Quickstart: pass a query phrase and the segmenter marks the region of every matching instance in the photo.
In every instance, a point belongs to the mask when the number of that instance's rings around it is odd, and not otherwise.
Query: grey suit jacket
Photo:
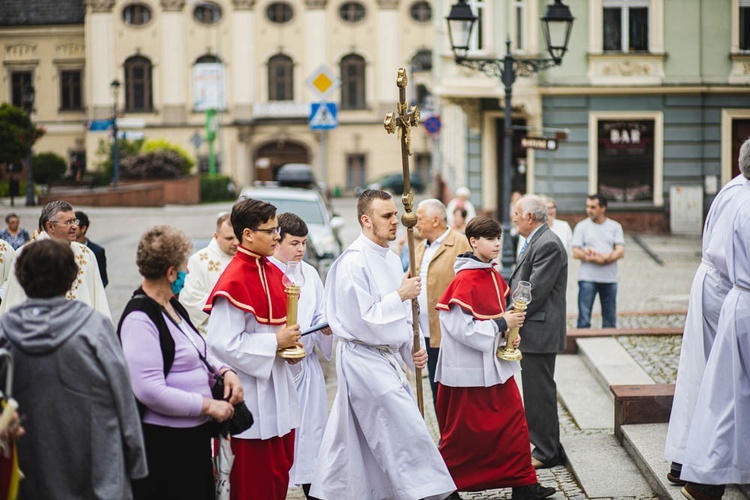
[[[508,306],[512,305],[512,293],[515,289],[518,281],[529,281],[532,285],[532,299],[528,306],[527,313],[524,324],[520,331],[522,352],[535,353],[553,353],[564,349],[566,341],[566,294],[568,267],[568,257],[563,244],[557,235],[545,223],[533,237],[517,264],[510,278],[510,287],[511,293],[508,298]]]

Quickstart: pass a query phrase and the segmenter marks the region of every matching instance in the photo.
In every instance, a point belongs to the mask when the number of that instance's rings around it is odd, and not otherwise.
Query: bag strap
[[[166,316],[177,328],[195,348],[198,355],[201,360],[206,366],[209,371],[216,379],[220,379],[221,377],[207,360],[205,355],[194,341],[187,333],[180,324],[176,322],[174,318],[162,307],[162,311]],[[186,322],[185,318],[181,316],[182,324],[188,324],[199,337],[201,335],[190,322]],[[204,343],[204,349],[208,348],[201,336]]]

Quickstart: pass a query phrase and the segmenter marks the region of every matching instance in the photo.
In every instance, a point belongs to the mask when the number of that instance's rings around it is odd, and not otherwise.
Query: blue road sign
[[[312,103],[309,121],[310,130],[327,130],[334,129],[338,126],[337,111],[336,103],[322,102]]]
[[[425,120],[423,123],[426,129],[430,134],[438,133],[441,127],[441,123],[440,119],[437,115],[433,115]]]
[[[104,131],[109,130],[112,126],[112,122],[111,118],[106,120],[94,120],[89,123],[89,131]]]

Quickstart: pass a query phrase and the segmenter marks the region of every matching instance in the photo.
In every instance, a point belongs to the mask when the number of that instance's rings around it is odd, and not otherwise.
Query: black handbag
[[[231,418],[223,422],[218,422],[214,420],[211,423],[211,431],[212,437],[214,437],[240,434],[250,428],[254,422],[253,415],[243,400],[242,402],[234,404],[234,414]],[[167,316],[186,337],[195,348],[201,361],[204,363],[214,380],[214,384],[211,388],[211,392],[213,399],[225,401],[224,395],[225,387],[223,378],[207,360],[205,356],[194,342],[173,318],[167,312]],[[193,328],[191,323],[183,320],[186,324],[190,325],[197,334],[201,335]]]

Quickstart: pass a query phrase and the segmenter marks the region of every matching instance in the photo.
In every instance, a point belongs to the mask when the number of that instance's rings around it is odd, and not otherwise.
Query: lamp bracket
[[[518,59],[512,56],[506,56],[507,58],[498,59],[486,59],[455,57],[456,64],[485,73],[489,76],[498,78],[504,81],[506,75],[504,75],[505,59],[511,57],[513,72],[512,76],[514,80],[516,76],[524,77],[528,77],[535,73],[547,68],[560,65],[562,61],[559,59],[548,58]]]

